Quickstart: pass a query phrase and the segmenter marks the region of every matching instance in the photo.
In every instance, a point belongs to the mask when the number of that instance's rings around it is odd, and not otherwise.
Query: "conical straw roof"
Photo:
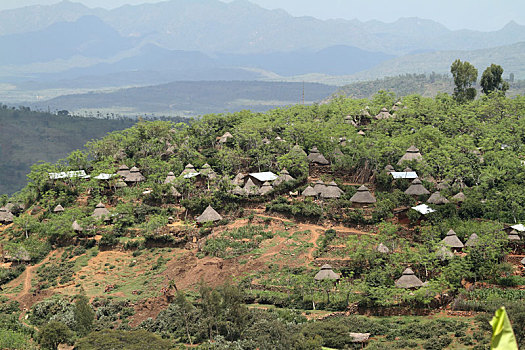
[[[366,186],[363,185],[359,187],[357,191],[350,199],[351,202],[356,203],[367,204],[371,204],[376,202],[376,200],[372,195],[369,190]]]
[[[375,116],[375,119],[379,120],[386,119],[390,118],[392,116],[388,111],[386,108],[382,108],[380,112]]]
[[[382,243],[381,243],[377,246],[376,250],[381,253],[384,253],[385,254],[390,252],[390,250],[387,246]]]
[[[317,148],[317,147],[314,146],[310,151],[310,153],[307,157],[307,158],[310,162],[315,163],[322,165],[328,165],[329,163],[329,161],[321,154]]]
[[[318,195],[320,195],[325,188],[327,186],[321,180],[317,180],[314,185],[313,189],[317,192]]]
[[[322,266],[320,270],[314,277],[315,280],[337,280],[340,278],[338,274],[333,271],[331,266],[328,264],[326,264]]]
[[[444,261],[445,261],[453,257],[454,255],[450,250],[450,249],[445,246],[441,245],[436,252],[436,256],[439,260]]]
[[[182,194],[173,186],[171,186],[170,189],[170,193],[173,197],[178,198],[182,197]]]
[[[139,169],[136,167],[132,167],[130,170],[129,174],[126,176],[124,181],[127,182],[140,182],[145,180],[145,177],[141,174]]]
[[[79,232],[83,231],[83,228],[79,225],[81,224],[78,224],[77,220],[74,220],[73,224],[72,225],[72,229],[77,232]]]
[[[120,179],[116,182],[115,187],[118,188],[122,188],[127,187],[127,185],[124,180]]]
[[[507,236],[508,240],[512,241],[516,241],[521,240],[521,239],[518,232],[517,231],[513,229]]]
[[[466,197],[464,193],[462,192],[460,192],[458,193],[452,197],[453,200],[457,202],[464,202],[466,199]]]
[[[233,188],[232,193],[232,194],[236,195],[243,196],[247,195],[247,193],[244,189],[237,185]]]
[[[314,197],[318,195],[317,191],[315,191],[313,187],[309,186],[308,185],[302,193],[302,196],[307,197]]]
[[[305,151],[304,151],[302,147],[297,144],[292,147],[292,151],[294,151],[294,152],[305,156],[306,158],[307,154]]]
[[[188,163],[185,167],[185,169],[181,172],[180,176],[185,176],[183,175],[189,174],[196,173],[195,167],[190,163]]]
[[[477,245],[479,241],[479,238],[477,234],[475,233],[473,233],[469,238],[465,244],[466,247],[469,247]]]
[[[421,195],[425,195],[430,193],[422,184],[421,180],[417,178],[412,181],[412,182],[410,186],[405,191],[406,194],[411,195],[417,196]]]
[[[384,170],[388,172],[394,172],[395,170],[395,168],[390,164],[389,164],[385,166]]]
[[[398,162],[399,165],[405,161],[413,161],[411,160],[420,161],[424,160],[418,148],[412,145],[407,149],[406,153],[402,156]]]
[[[217,178],[217,175],[208,163],[205,163],[202,168],[200,172],[203,175],[207,177],[212,180],[213,179]]]
[[[209,205],[200,216],[197,217],[196,220],[199,223],[213,222],[222,220],[222,217]]]
[[[457,236],[455,232],[451,229],[447,232],[447,233],[446,237],[441,241],[443,244],[451,248],[462,248],[465,246]]]
[[[273,181],[274,186],[277,186],[285,182],[296,180],[289,174],[285,167],[280,173],[280,174],[274,182]]]
[[[412,269],[408,268],[406,268],[401,277],[396,281],[395,282],[396,287],[401,288],[416,288],[420,287],[424,284],[423,283],[420,279],[416,277]]]
[[[232,180],[232,185],[244,186],[244,182],[243,180],[245,176],[244,174],[240,173],[238,173]]]
[[[96,207],[92,215],[93,217],[98,218],[108,217],[110,214],[109,210],[107,209],[103,203],[99,202]]]
[[[245,192],[249,195],[254,195],[258,194],[259,188],[252,180],[250,177],[243,188]]]
[[[521,260],[521,264],[525,265],[525,257]]]
[[[128,176],[130,171],[128,167],[124,163],[123,165],[120,165],[119,169],[118,167],[117,175],[124,177]]]
[[[264,195],[268,193],[273,189],[272,185],[268,182],[264,182],[264,183],[261,188],[260,188],[258,193],[261,195]]]
[[[340,198],[343,192],[337,185],[336,183],[332,181],[326,186],[325,187],[320,194],[321,198],[328,199],[336,198]]]
[[[53,209],[53,212],[57,213],[62,212],[64,212],[64,208],[59,204]]]
[[[428,198],[427,203],[439,205],[444,204],[450,203],[449,202],[446,198],[441,195],[439,191],[436,191]]]
[[[169,172],[167,175],[166,180],[165,178],[164,184],[170,184],[175,182],[176,178],[173,172]]]

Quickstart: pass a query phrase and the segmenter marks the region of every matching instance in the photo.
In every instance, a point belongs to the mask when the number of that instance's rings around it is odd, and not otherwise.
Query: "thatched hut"
[[[230,132],[225,132],[223,135],[218,138],[218,143],[222,144],[227,143],[231,138],[232,140],[233,136]]]
[[[0,210],[0,222],[6,224],[12,223],[13,221],[14,216],[13,215],[6,207],[1,207]]]
[[[395,172],[395,168],[390,164],[389,164],[385,166],[384,170],[388,173]]]
[[[54,213],[60,213],[64,212],[64,210],[63,205],[62,207],[59,203],[53,210]]]
[[[420,181],[417,177],[415,180],[413,180],[411,184],[405,191],[406,194],[414,196],[426,195],[431,193],[422,185],[421,179]]]
[[[479,238],[477,234],[473,232],[465,244],[465,247],[469,247],[476,246],[479,242]]]
[[[462,192],[460,192],[458,193],[452,197],[452,200],[456,202],[461,203],[465,201],[466,199],[466,197],[464,193]]]
[[[195,169],[195,167],[190,163],[188,163],[185,167],[185,169],[181,172],[180,176],[182,176],[190,174],[198,173]]]
[[[445,198],[445,197],[441,195],[439,191],[436,191],[428,198],[427,203],[438,205],[446,204],[450,202]]]
[[[521,264],[525,265],[525,257],[520,261],[521,263]]]
[[[235,195],[242,196],[248,195],[244,189],[237,185],[232,189],[232,191],[231,193]]]
[[[265,195],[273,190],[273,189],[272,185],[268,182],[265,182],[260,189],[259,188],[258,194],[263,195]]]
[[[386,254],[390,252],[390,250],[387,246],[382,243],[381,243],[376,247],[376,251],[383,254]]]
[[[74,220],[74,222],[72,224],[72,228],[74,232],[79,233],[83,231],[83,229],[77,221],[78,220]]]
[[[306,157],[307,157],[307,154],[300,145],[296,144],[292,147],[291,151],[296,154],[299,155]]]
[[[340,278],[339,274],[335,273],[332,269],[332,267],[328,264],[324,264],[321,268],[319,272],[314,276],[314,279],[319,281],[324,280],[337,280]]]
[[[207,177],[209,180],[213,180],[217,178],[217,174],[215,172],[208,163],[205,163],[202,168],[200,172],[203,176]]]
[[[519,233],[516,230],[512,229],[514,230],[510,231],[507,237],[509,241],[517,241],[521,240]]]
[[[407,149],[405,154],[401,157],[397,164],[399,165],[403,163],[405,161],[418,161],[418,162],[423,160],[423,158],[418,148],[413,145]]]
[[[182,197],[182,194],[173,186],[170,187],[170,192],[169,192],[171,196],[175,198],[179,198]]]
[[[389,112],[384,106],[381,110],[375,117],[376,120],[388,119],[392,117],[392,116]]]
[[[323,182],[322,180],[317,180],[314,185],[313,189],[316,191],[317,195],[320,195],[325,188],[326,186]]]
[[[356,133],[361,136],[365,136],[366,135],[364,131],[362,130],[360,130]]]
[[[266,137],[264,137],[261,141],[263,145],[267,145],[271,144],[271,140],[270,140]]]
[[[344,193],[337,185],[334,181],[332,181],[326,186],[320,194],[320,197],[324,199],[335,199],[340,198],[343,193]]]
[[[447,232],[447,233],[445,238],[440,242],[444,245],[445,245],[450,248],[454,251],[460,251],[464,246],[464,245],[459,238],[458,238],[456,233],[451,229]]]
[[[274,186],[278,186],[279,185],[286,182],[295,180],[289,173],[285,167],[280,173],[280,174],[277,178],[273,183]]]
[[[353,204],[364,205],[376,203],[376,199],[373,197],[368,188],[364,185],[363,185],[358,188],[358,189],[356,193],[350,198],[350,200]]]
[[[259,190],[259,187],[253,182],[251,178],[249,178],[245,184],[243,188],[247,195],[257,195]]]
[[[166,184],[173,184],[175,182],[176,178],[176,177],[173,172],[169,172],[167,175],[167,176],[163,183]]]
[[[124,181],[131,184],[140,182],[145,180],[146,178],[141,174],[139,169],[136,167],[132,167],[129,172],[128,176],[125,177]]]
[[[436,189],[439,191],[445,190],[451,187],[450,186],[447,182],[441,182],[437,184]]]
[[[319,165],[328,165],[331,163],[321,154],[316,146],[315,146],[310,150],[310,154],[307,157],[310,163],[316,164]]]
[[[124,180],[123,179],[119,179],[115,184],[115,187],[118,188],[123,188],[128,186]]]
[[[305,197],[315,197],[319,194],[318,193],[313,187],[309,186],[308,185],[305,189],[301,194]]]
[[[399,288],[408,288],[406,289],[417,288],[423,286],[423,282],[417,277],[415,275],[412,269],[408,268],[404,270],[402,275],[399,279],[395,281],[395,286]]]
[[[120,165],[118,169],[117,174],[118,175],[124,178],[128,176],[130,171],[129,167],[127,165],[123,164],[124,165]]]
[[[436,253],[436,257],[441,261],[446,261],[452,258],[453,258],[454,254],[452,252],[447,246],[443,245],[442,245],[437,249]]]
[[[103,203],[99,202],[96,206],[96,207],[92,215],[94,218],[99,219],[109,220],[110,213]]]
[[[203,223],[214,222],[222,220],[222,216],[220,215],[209,205],[204,211],[201,215],[196,218],[197,223]]]
[[[232,179],[231,184],[234,186],[244,186],[244,179],[246,175],[241,173],[239,173]]]

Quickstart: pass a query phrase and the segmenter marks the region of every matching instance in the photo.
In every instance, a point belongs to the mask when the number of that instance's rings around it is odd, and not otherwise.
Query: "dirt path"
[[[30,292],[32,285],[32,279],[34,274],[34,270],[41,266],[42,265],[48,262],[50,257],[48,255],[46,258],[37,264],[36,265],[28,266],[23,273],[24,276],[23,289],[15,299],[15,300],[20,302],[21,303],[21,307],[26,307],[29,305],[25,305],[24,306],[23,301],[30,293]]]

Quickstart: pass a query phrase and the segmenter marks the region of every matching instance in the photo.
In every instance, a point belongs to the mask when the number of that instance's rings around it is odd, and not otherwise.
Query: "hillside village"
[[[492,333],[488,321],[499,306],[506,305],[519,343],[525,343],[525,290],[525,193],[523,189],[525,158],[525,99],[520,96],[511,99],[497,93],[461,104],[445,93],[429,99],[415,94],[400,99],[382,90],[370,99],[336,97],[324,104],[291,106],[258,113],[248,111],[205,115],[188,123],[145,121],[92,142],[55,164],[43,163],[33,165],[27,186],[10,198],[4,198],[0,212],[0,285],[2,289],[0,331],[26,348],[45,343],[45,327],[65,335],[58,343],[74,345],[79,349],[94,349],[119,337],[140,338],[159,349],[194,347],[205,349],[308,349],[335,348],[400,349],[487,348]],[[81,317],[81,304],[93,313],[89,322]]]

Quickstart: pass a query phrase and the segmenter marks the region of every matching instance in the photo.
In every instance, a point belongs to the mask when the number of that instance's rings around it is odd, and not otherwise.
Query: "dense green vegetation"
[[[170,343],[151,335],[160,348],[195,342],[203,348],[318,349],[322,346],[339,348],[359,346],[342,336],[349,332],[372,332],[369,348],[483,348],[488,342],[487,313],[506,304],[512,321],[519,325],[523,317],[522,292],[501,290],[523,285],[522,269],[505,260],[508,253],[523,254],[523,241],[509,242],[504,226],[525,221],[524,162],[525,96],[510,98],[496,92],[473,100],[458,100],[444,93],[430,99],[412,94],[399,100],[391,93],[381,91],[369,99],[333,98],[329,103],[310,106],[299,105],[260,113],[245,111],[221,115],[206,115],[187,124],[168,121],[139,122],[135,126],[87,143],[85,151],[76,151],[56,164],[45,163],[32,166],[28,185],[8,200],[22,206],[10,227],[2,231],[2,246],[12,257],[25,251],[31,262],[40,261],[49,251],[61,247],[60,253],[35,270],[40,290],[61,286],[82,289],[77,271],[100,252],[113,249],[132,250],[134,259],[124,269],[132,269],[145,254],[149,264],[132,287],[133,296],[150,293],[162,283],[169,283],[165,295],[170,305],[157,316],[132,327],[129,320],[134,314],[126,288],[119,289],[122,300],[95,298],[91,304],[77,298],[57,297],[35,304],[28,319],[41,330],[36,339],[52,348],[54,339],[82,344],[85,349],[97,348],[96,341],[110,342],[113,337],[129,343],[141,333],[127,332],[139,328],[162,335]],[[249,267],[231,283],[214,289],[202,284],[198,291],[175,292],[177,275],[161,275],[166,268],[175,269],[178,255],[185,250],[195,255],[181,259],[196,264],[202,259],[219,273],[223,266]],[[406,207],[426,201],[428,195],[413,197],[403,192],[411,184],[406,180],[395,180],[383,170],[388,163],[401,170],[410,165],[431,193],[444,183],[441,192],[451,203],[431,206],[437,211],[424,216]],[[230,179],[240,172],[271,171],[278,173],[285,167],[296,180],[280,184],[263,196],[234,195]],[[447,306],[457,311],[482,312],[477,320],[379,319],[355,316],[308,322],[305,317],[316,313],[352,310],[356,313],[423,315]],[[115,172],[121,164],[139,167],[145,181],[122,188],[116,186],[117,180],[73,179],[50,181],[48,172],[87,169],[92,175]],[[343,193],[336,199],[305,199],[292,193],[304,190],[316,170],[325,183],[334,180]],[[463,243],[475,232],[479,242],[442,260],[436,252],[451,227]],[[179,175],[189,162],[200,170],[207,162],[218,176],[199,180],[176,176],[172,183],[163,183],[169,171]],[[314,280],[318,267],[313,260],[338,262],[339,282]],[[359,208],[350,200],[358,188],[354,181],[368,184],[378,202]],[[394,284],[408,265],[425,284],[415,290],[400,288]],[[194,219],[210,205],[221,212],[223,220],[194,227]],[[315,146],[332,162],[320,170],[309,163],[305,152]],[[412,144],[420,149],[423,159],[396,164]],[[92,217],[94,207],[101,201],[110,209],[106,219]],[[248,265],[274,248],[275,259]],[[396,115],[380,119],[373,118],[384,107]],[[104,263],[104,273],[124,267]],[[451,199],[461,191],[467,199],[459,203]],[[216,141],[228,131],[234,136],[223,143]],[[381,242],[390,250],[387,254],[376,249]],[[516,333],[523,346],[523,329],[517,327]],[[21,272],[3,276],[5,283]],[[176,253],[155,247],[177,247]],[[65,212],[52,212],[59,203]],[[257,309],[260,303],[275,311]],[[75,220],[84,230],[73,230]],[[167,225],[176,216],[179,225]],[[413,322],[424,323],[425,327],[413,327]],[[361,112],[368,106],[371,118]]]
[[[12,194],[27,184],[26,176],[29,172],[31,165],[40,161],[54,162],[67,155],[74,150],[82,147],[89,140],[99,138],[112,131],[124,129],[133,125],[135,121],[128,119],[111,120],[103,118],[84,118],[52,115],[48,113],[31,111],[26,108],[19,108],[13,109],[4,105],[0,106],[0,122],[3,126],[0,130],[0,152],[2,163],[0,170],[0,193]]]

